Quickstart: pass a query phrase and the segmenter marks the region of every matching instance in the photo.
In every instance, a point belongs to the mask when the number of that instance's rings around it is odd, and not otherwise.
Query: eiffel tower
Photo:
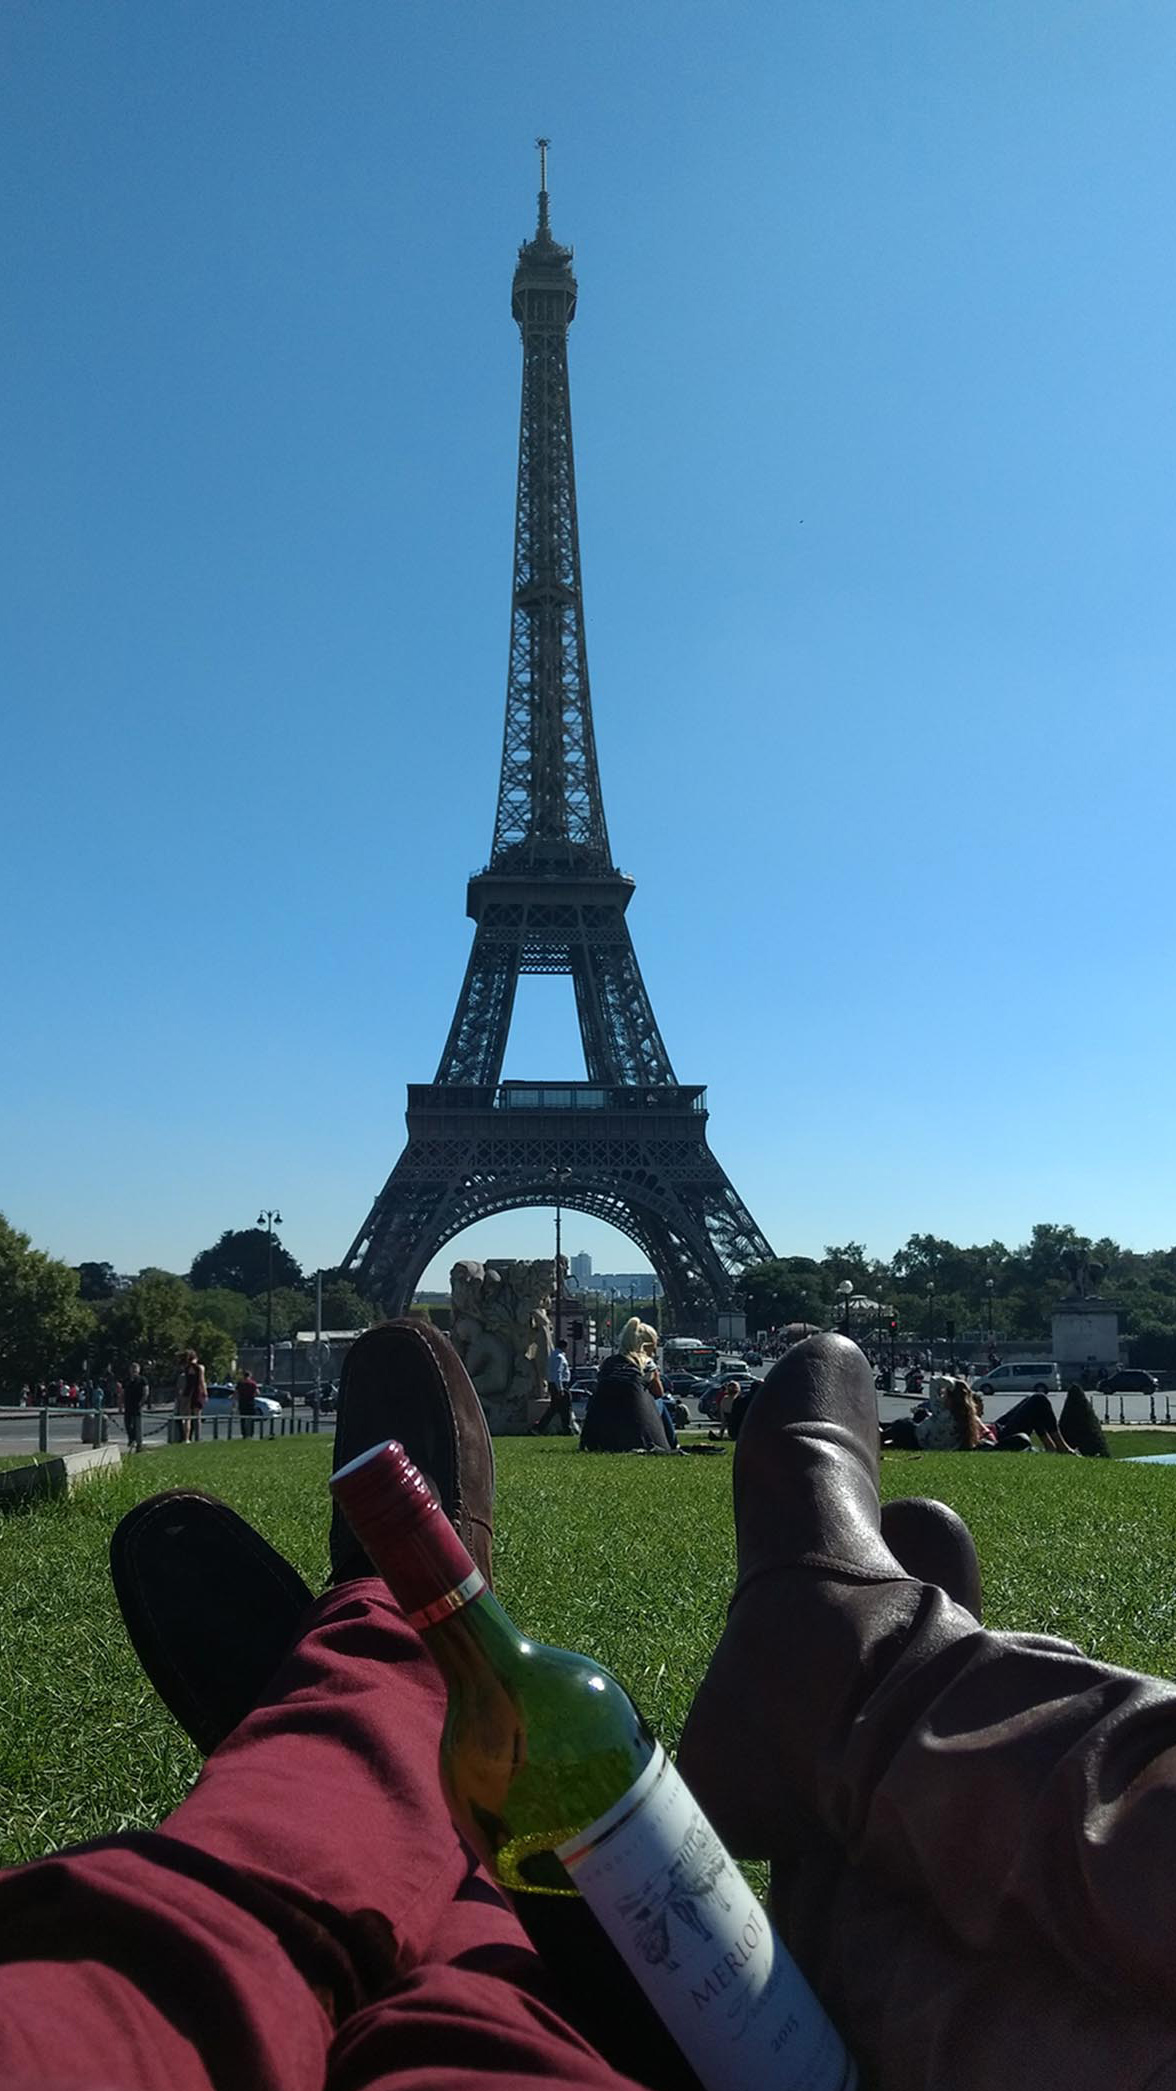
[[[612,862],[597,767],[584,633],[566,337],[578,300],[571,251],[554,241],[549,224],[545,139],[541,141],[537,232],[520,248],[511,305],[522,336],[523,364],[511,631],[501,779],[490,862],[468,884],[467,912],[476,926],[465,978],[434,1082],[408,1086],[407,1144],[346,1257],[351,1273],[378,1292],[390,1312],[404,1312],[425,1267],[449,1239],[475,1222],[510,1208],[563,1204],[609,1222],[641,1247],[659,1279],[677,1332],[711,1333],[740,1269],[773,1253],[708,1146],[705,1088],[678,1083],[652,1010],[625,919],[635,882]],[[581,1083],[502,1082],[501,1073],[519,973],[572,975],[588,1080]]]

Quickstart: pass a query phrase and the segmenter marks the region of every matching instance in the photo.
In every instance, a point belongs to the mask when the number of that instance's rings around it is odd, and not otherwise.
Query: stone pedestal
[[[1114,1371],[1120,1362],[1118,1309],[1113,1302],[1094,1297],[1064,1301],[1054,1310],[1052,1318],[1053,1354],[1064,1385],[1077,1381],[1097,1380],[1100,1373]]]

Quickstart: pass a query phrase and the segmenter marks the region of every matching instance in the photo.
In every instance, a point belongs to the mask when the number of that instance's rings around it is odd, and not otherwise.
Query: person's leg
[[[883,1446],[888,1449],[918,1450],[918,1441],[916,1428],[912,1419],[904,1417],[895,1419],[883,1426],[882,1435]]]
[[[445,1694],[438,1673],[350,1533],[333,1523],[330,1554],[338,1585],[301,1616],[305,1587],[292,1569],[225,1507],[181,1491],[131,1511],[116,1532],[111,1563],[124,1616],[158,1690],[192,1733],[219,1742],[192,1794],[158,1832],[116,1837],[0,1878],[0,2083],[145,2087],[196,2091],[243,2082],[264,2091],[320,2091],[334,2033],[361,2013],[373,2039],[400,1993],[399,2028],[381,2034],[390,2068],[411,2073],[413,2025],[428,2024],[432,2068],[416,2080],[451,2091],[470,2078],[605,2087],[620,2082],[550,2008],[548,1979],[509,1909],[454,1833],[436,1768]],[[334,1463],[394,1434],[427,1463],[443,1506],[489,1578],[494,1464],[482,1410],[454,1352],[433,1332],[407,1321],[370,1332],[349,1353]],[[263,1631],[234,1643],[226,1594],[252,1587]],[[272,1658],[294,1635],[295,1644],[267,1685]]]
[[[1156,2058],[1172,2053],[1172,2020],[1111,1999],[1081,1983],[1040,1942],[1027,1952],[1015,1944],[1007,1955],[960,1953],[933,1913],[896,1893],[864,1868],[850,1864],[833,1836],[817,1829],[790,1866],[773,1868],[772,1916],[878,2091],[943,2091],[997,2091],[1024,2081],[1026,2041],[1031,2031],[1034,2085],[1065,2084],[1065,2091],[1097,2091],[1135,2085],[1156,2091],[1172,2077],[1156,2074]],[[909,1575],[936,1586],[980,1621],[982,1598],[978,1558],[966,1525],[942,1504],[912,1498],[882,1505],[881,1536]]]
[[[739,1855],[786,1859],[821,1827],[856,1865],[932,1917],[944,1933],[974,1951],[1044,1947],[1098,1989],[1176,2011],[1176,1974],[1168,1946],[1176,1849],[1176,1692],[1171,1685],[1091,1662],[1068,1645],[1031,1636],[988,1634],[939,1589],[908,1578],[879,1535],[876,1407],[870,1378],[856,1346],[828,1336],[801,1344],[772,1372],[737,1443],[735,1477],[740,1573],[728,1623],[687,1723],[679,1759],[682,1771]]]
[[[621,2082],[552,2009],[548,1980],[512,1914],[456,1836],[439,1788],[437,1757],[445,1694],[438,1672],[380,1582],[342,1584],[313,1606],[302,1637],[254,1709],[211,1757],[191,1794],[158,1831],[110,1838],[0,1877],[0,2081],[156,2091],[162,2082],[186,2091],[246,2082],[261,2091],[320,2091],[339,2028],[344,2082],[417,2068],[421,2085],[456,2087],[470,2073],[597,2087]]]
[[[1061,1436],[1054,1411],[1047,1395],[1035,1392],[1014,1405],[995,1424],[998,1440],[1019,1433],[1039,1436],[1048,1450],[1068,1452],[1072,1449]]]

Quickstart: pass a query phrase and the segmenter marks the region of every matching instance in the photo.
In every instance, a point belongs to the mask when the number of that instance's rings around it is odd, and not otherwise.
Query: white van
[[[1056,1362],[1040,1360],[1017,1361],[1004,1361],[972,1380],[973,1389],[983,1395],[1030,1392],[1052,1393],[1061,1391],[1061,1378]]]

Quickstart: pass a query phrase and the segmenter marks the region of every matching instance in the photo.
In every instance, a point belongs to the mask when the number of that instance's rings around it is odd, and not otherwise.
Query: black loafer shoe
[[[176,1489],[143,1500],[122,1519],[112,1535],[110,1553],[112,1579],[128,1634],[145,1672],[167,1707],[202,1753],[209,1754],[250,1711],[297,1636],[301,1621],[314,1596],[292,1566],[229,1506],[200,1492]]]
[[[490,1436],[478,1396],[455,1349],[441,1333],[422,1320],[405,1316],[367,1331],[349,1349],[342,1368],[333,1467],[335,1471],[374,1446],[396,1438],[427,1479],[481,1572],[490,1584],[493,1527],[494,1461]],[[338,1505],[332,1515],[330,1543],[333,1582],[373,1572]]]

